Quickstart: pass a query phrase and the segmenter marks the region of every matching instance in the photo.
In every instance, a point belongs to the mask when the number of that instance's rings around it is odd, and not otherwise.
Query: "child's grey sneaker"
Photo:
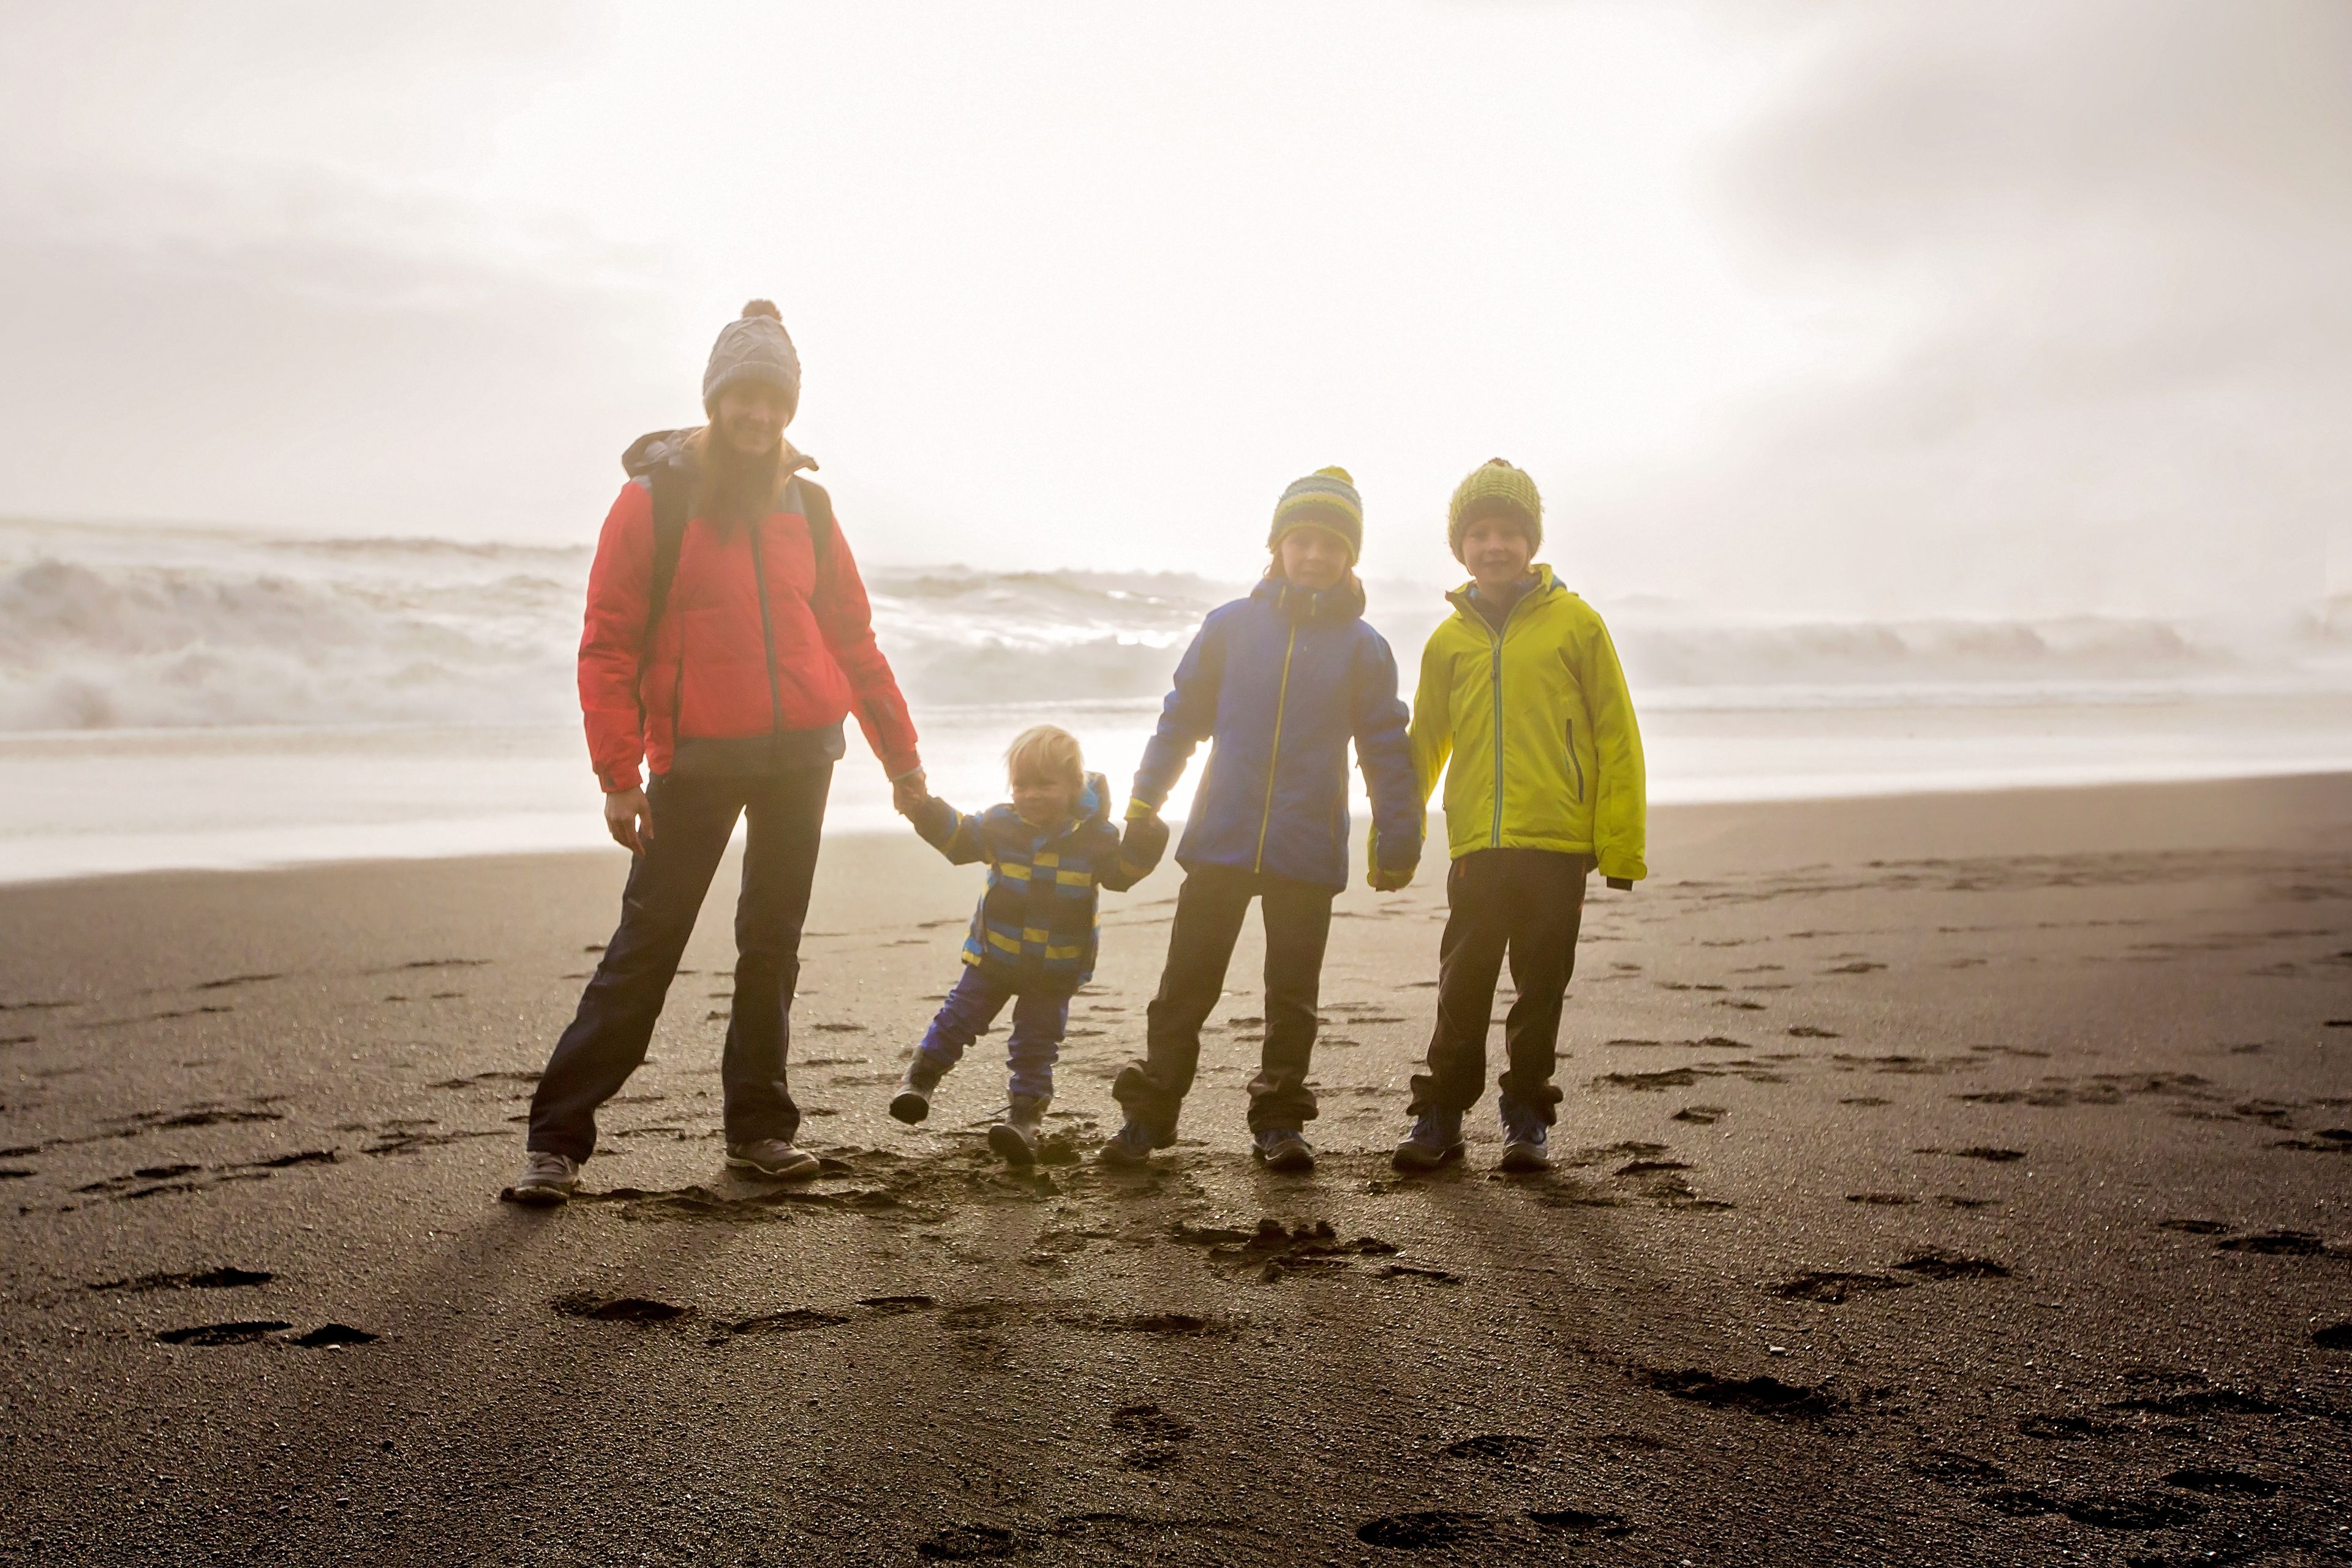
[[[820,1163],[814,1155],[796,1148],[789,1140],[771,1139],[728,1144],[725,1163],[731,1168],[746,1170],[772,1180],[804,1180],[816,1175]]]
[[[1316,1159],[1314,1151],[1298,1129],[1287,1127],[1271,1127],[1259,1130],[1253,1136],[1253,1154],[1270,1170],[1282,1173],[1305,1173],[1314,1170]]]
[[[1423,1113],[1415,1121],[1410,1133],[1392,1153],[1392,1165],[1402,1172],[1428,1172],[1463,1156],[1465,1145],[1461,1128],[1462,1117],[1459,1111],[1432,1111]]]
[[[554,1206],[565,1204],[579,1185],[580,1163],[554,1152],[530,1150],[524,1173],[502,1194],[512,1202],[531,1206]]]
[[[1097,1156],[1101,1164],[1115,1168],[1133,1169],[1147,1165],[1152,1149],[1162,1145],[1151,1130],[1130,1118],[1122,1126],[1118,1132],[1104,1143]]]
[[[930,1095],[936,1089],[942,1075],[918,1053],[908,1063],[888,1108],[891,1117],[911,1127],[926,1120],[929,1114]]]
[[[1525,1173],[1546,1170],[1550,1164],[1548,1150],[1548,1126],[1539,1114],[1505,1095],[1497,1104],[1507,1141],[1497,1168],[1506,1173]]]
[[[1011,1100],[1003,1119],[990,1126],[986,1140],[990,1150],[1013,1166],[1025,1168],[1036,1163],[1045,1101],[1016,1097]]]

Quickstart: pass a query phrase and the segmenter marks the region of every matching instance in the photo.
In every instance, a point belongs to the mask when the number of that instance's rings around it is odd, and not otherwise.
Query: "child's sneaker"
[[[1418,1117],[1407,1139],[1399,1145],[1392,1155],[1392,1164],[1401,1171],[1427,1172],[1463,1156],[1465,1145],[1462,1131],[1460,1111],[1430,1110]]]
[[[1009,1164],[1023,1169],[1036,1163],[1043,1115],[1046,1101],[1024,1097],[1011,1099],[1005,1117],[990,1127],[987,1136],[988,1148]]]
[[[1270,1127],[1259,1130],[1254,1135],[1253,1152],[1269,1170],[1285,1173],[1302,1173],[1313,1171],[1316,1154],[1298,1129],[1287,1127]]]
[[[929,1109],[929,1099],[943,1076],[938,1068],[926,1061],[919,1052],[910,1059],[888,1108],[892,1118],[910,1126],[919,1124],[927,1119]]]
[[[1538,1113],[1507,1095],[1499,1098],[1498,1109],[1507,1141],[1497,1168],[1505,1173],[1526,1173],[1547,1170],[1550,1163],[1548,1150],[1548,1126]]]
[[[1127,1169],[1139,1168],[1147,1164],[1151,1152],[1165,1143],[1150,1128],[1130,1117],[1112,1138],[1105,1142],[1097,1153],[1097,1162],[1106,1166]]]

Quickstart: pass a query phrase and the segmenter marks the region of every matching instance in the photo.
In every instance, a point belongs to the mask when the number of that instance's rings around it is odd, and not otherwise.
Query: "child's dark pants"
[[[625,891],[622,917],[538,1086],[531,1106],[528,1147],[584,1161],[595,1146],[594,1113],[643,1062],[663,1002],[739,816],[748,817],[735,935],[739,955],[721,1069],[725,1136],[730,1143],[795,1136],[801,1117],[786,1086],[789,1008],[799,972],[798,948],[818,851],[831,771],[830,763],[743,776],[656,777],[648,792],[653,841],[634,862]]]
[[[1316,1035],[1319,981],[1336,889],[1213,864],[1190,870],[1180,889],[1162,982],[1148,1010],[1146,1061],[1123,1070],[1112,1091],[1130,1117],[1155,1127],[1171,1128],[1196,1074],[1202,1026],[1221,998],[1229,963],[1253,897],[1260,900],[1265,937],[1264,1040],[1260,1072],[1249,1085],[1251,1130],[1300,1126],[1317,1115],[1316,1100],[1306,1082]]]
[[[1013,1009],[1008,1052],[1009,1099],[1048,1102],[1054,1094],[1054,1068],[1066,1029],[1072,997],[1066,989],[1045,988],[1015,991],[981,966],[968,965],[934,1018],[916,1053],[929,1068],[942,1075],[959,1063],[966,1049],[992,1025],[1009,1001]]]
[[[1551,1081],[1563,1000],[1572,973],[1586,881],[1595,861],[1591,856],[1528,848],[1496,848],[1473,852],[1452,862],[1447,879],[1449,915],[1441,943],[1437,1017],[1423,1071],[1413,1078],[1411,1113],[1467,1110],[1481,1097],[1486,1079],[1486,1042],[1499,971],[1507,953],[1517,994],[1506,1018],[1505,1037],[1509,1066],[1499,1080],[1500,1092],[1534,1110],[1549,1125],[1561,1093]]]

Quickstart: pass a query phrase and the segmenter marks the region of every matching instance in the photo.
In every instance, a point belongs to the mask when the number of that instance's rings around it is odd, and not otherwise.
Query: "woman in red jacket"
[[[607,828],[635,856],[619,924],[542,1076],[531,1105],[527,1170],[509,1194],[533,1205],[565,1202],[595,1141],[594,1112],[643,1061],[663,1000],[739,816],[747,820],[733,1005],[722,1063],[728,1164],[772,1178],[806,1178],[817,1161],[793,1145],[800,1116],[787,1089],[788,1016],[832,766],[845,752],[843,721],[854,712],[906,810],[925,797],[914,730],[892,673],[873,636],[866,594],[824,491],[799,473],[817,466],[782,439],[801,388],[798,357],[772,304],[754,300],[718,337],[703,382],[708,426],[641,437],[623,458],[629,479],[604,523],[589,583],[578,682],[592,761],[604,791]]]

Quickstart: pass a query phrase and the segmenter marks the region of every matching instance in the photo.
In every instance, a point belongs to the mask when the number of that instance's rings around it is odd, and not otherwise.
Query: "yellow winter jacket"
[[[1635,714],[1612,642],[1600,616],[1538,563],[1536,584],[1512,609],[1499,636],[1468,598],[1469,586],[1448,595],[1457,613],[1436,628],[1426,646],[1410,728],[1411,744],[1424,803],[1444,771],[1450,854],[1455,858],[1488,847],[1528,847],[1595,855],[1602,877],[1630,880],[1645,877],[1645,775]]]

